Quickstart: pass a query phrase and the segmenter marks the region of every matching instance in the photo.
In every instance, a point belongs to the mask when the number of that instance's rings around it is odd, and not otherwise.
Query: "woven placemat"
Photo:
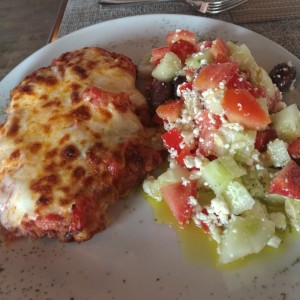
[[[281,20],[292,18],[300,18],[300,0],[247,0],[249,1],[231,10],[231,15],[234,21],[239,23],[258,22]]]
[[[300,59],[300,1],[280,0],[249,0],[249,1],[229,11],[216,15],[206,15],[204,16],[240,25],[261,34],[274,41],[288,50]],[[98,0],[69,0],[62,21],[58,35],[60,37],[77,30],[100,22],[123,17],[148,14],[156,14],[160,13],[167,14],[203,15],[198,12],[186,3],[172,2],[158,2],[139,4],[116,6],[101,6]],[[267,10],[271,2],[278,8]],[[283,4],[286,4],[287,9],[285,9]]]

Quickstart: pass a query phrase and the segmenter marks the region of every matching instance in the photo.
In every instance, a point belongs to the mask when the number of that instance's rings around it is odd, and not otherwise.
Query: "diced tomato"
[[[260,152],[265,152],[267,149],[267,144],[271,141],[276,139],[277,138],[277,134],[275,129],[271,127],[261,131],[257,131],[256,136],[255,145],[255,149],[256,149]]]
[[[184,103],[182,100],[172,100],[162,104],[157,108],[156,112],[158,116],[164,120],[171,122],[175,122],[177,120],[181,113]]]
[[[238,69],[238,63],[232,62],[226,62],[228,63],[206,65],[201,68],[198,74],[193,83],[193,88],[198,91],[203,91],[209,89],[214,89],[218,88],[221,81],[223,81],[225,85],[230,81],[233,76],[237,73]]]
[[[218,64],[230,62],[230,61],[229,57],[225,56],[221,55],[223,54],[218,54],[214,61],[214,63],[217,63]]]
[[[165,47],[161,47],[152,49],[151,57],[150,62],[155,66],[157,66],[162,58],[166,55],[165,54],[171,51],[170,48],[171,47],[166,46]]]
[[[184,168],[187,168],[184,162],[184,160],[187,156],[191,156],[195,157],[196,155],[197,154],[193,153],[191,146],[187,145],[185,145],[185,147],[179,151],[179,152],[176,158],[175,159],[178,164]]]
[[[204,156],[208,158],[216,155],[216,147],[214,138],[214,134],[217,130],[222,124],[222,122],[219,116],[215,114],[211,113],[207,110],[203,110],[197,117],[195,121],[199,126],[200,131],[199,135],[199,139],[198,146],[200,153]]]
[[[183,138],[181,135],[180,131],[175,127],[169,131],[165,133],[161,136],[163,141],[166,146],[168,150],[174,149],[178,152],[180,152],[181,151],[180,144],[183,140]]]
[[[202,229],[206,232],[207,232],[211,231],[209,229],[209,225],[205,222],[201,220],[200,221]],[[208,216],[208,213],[206,208],[203,208],[201,212],[206,215]]]
[[[184,225],[188,223],[193,213],[193,206],[190,202],[189,197],[193,196],[193,197],[197,198],[197,192],[196,181],[194,180],[189,182],[185,185],[181,182],[176,183],[160,188],[164,199],[168,205],[174,216],[180,225]]]
[[[256,98],[266,98],[267,96],[267,94],[265,88],[262,86],[258,87],[247,88],[252,95]]]
[[[179,40],[184,40],[189,42],[194,45],[196,44],[196,34],[190,31],[186,30],[176,30],[175,32],[171,32],[167,34],[166,39],[167,45],[169,45],[169,46]]]
[[[298,138],[298,139],[289,144],[288,149],[289,155],[294,159],[299,160],[300,158],[300,138]]]
[[[191,81],[190,82],[186,82],[180,85],[178,88],[180,92],[180,95],[183,91],[187,90],[191,90],[193,89],[193,85]]]
[[[237,73],[235,73],[232,77],[227,83],[226,87],[230,89],[245,89],[249,91],[252,94],[251,92],[253,88],[250,82],[245,79]],[[255,98],[257,98],[256,96]]]
[[[186,77],[188,77],[193,78],[195,74],[195,73],[197,70],[196,69],[184,68],[184,70]]]
[[[208,41],[202,41],[196,44],[196,48],[197,52],[201,52],[207,49],[211,48],[212,44],[212,41],[206,40]]]
[[[210,158],[214,158],[216,154],[216,146],[214,138],[214,130],[210,131],[205,131],[201,133],[198,144],[199,151],[202,155],[210,160],[213,160]]]
[[[267,94],[265,89],[263,86],[257,87],[253,87],[251,83],[240,75],[241,74],[236,73],[228,82],[226,86],[227,88],[232,89],[245,89],[249,91],[252,96],[253,96],[257,99],[258,98],[267,98]]]
[[[170,48],[171,52],[175,53],[181,60],[183,62],[185,62],[186,58],[192,54],[196,51],[196,46],[188,41],[180,39],[180,40],[177,41],[171,44]]]
[[[276,110],[276,104],[281,101],[281,93],[278,89],[275,93],[275,95],[271,97],[272,96],[266,94],[268,110],[271,112],[277,111]]]
[[[270,186],[269,193],[273,194],[277,194],[283,196],[300,200],[300,166],[295,162],[291,160],[288,164],[284,166],[282,170],[278,171],[272,181]]]
[[[269,115],[261,106],[256,100],[247,90],[243,89],[227,89],[221,102],[222,107],[223,107],[230,122],[242,124],[245,128],[249,129],[258,130],[264,130],[271,121]]]
[[[202,110],[195,120],[195,122],[198,126],[199,125],[201,131],[205,130],[218,129],[222,124],[222,122],[220,116],[210,112],[207,110]]]
[[[227,46],[223,39],[219,38],[216,38],[212,43],[211,50],[213,55],[215,59],[219,57],[227,58],[229,53],[228,47]]]

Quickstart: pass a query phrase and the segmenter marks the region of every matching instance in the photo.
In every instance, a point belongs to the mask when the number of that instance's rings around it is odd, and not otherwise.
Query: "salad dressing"
[[[261,261],[262,263],[275,258],[282,254],[299,235],[295,230],[291,229],[276,233],[285,242],[277,249],[270,247],[266,247],[258,254],[248,256],[228,264],[221,264],[218,262],[217,243],[210,238],[209,234],[205,233],[203,229],[196,226],[193,221],[183,227],[180,227],[171,212],[165,201],[161,201],[159,202],[148,195],[144,193],[142,194],[152,209],[154,217],[154,219],[158,224],[167,225],[176,231],[179,243],[184,257],[189,263],[196,264],[202,263],[207,261],[222,270],[235,269],[246,265],[254,259]],[[273,211],[280,211],[280,208],[276,207]],[[203,201],[209,201],[209,195],[205,195],[208,197]]]

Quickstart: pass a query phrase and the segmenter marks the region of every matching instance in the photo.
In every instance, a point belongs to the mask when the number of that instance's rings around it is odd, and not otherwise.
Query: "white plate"
[[[111,209],[111,226],[105,231],[97,235],[91,240],[82,244],[60,244],[56,241],[47,239],[38,241],[21,240],[8,246],[0,245],[0,299],[115,299],[128,300],[141,299],[145,300],[162,299],[199,299],[203,300],[218,299],[269,299],[288,300],[299,299],[300,281],[300,267],[299,260],[300,239],[290,241],[287,247],[268,258],[259,257],[251,259],[251,263],[228,270],[218,270],[205,255],[201,263],[190,263],[183,256],[175,233],[171,228],[154,223],[152,211],[140,194],[136,193]],[[248,45],[257,61],[269,71],[275,64],[290,60],[300,72],[300,61],[287,51],[270,40],[243,28],[227,23],[206,18],[180,15],[144,15],[135,17],[125,18],[102,23],[72,33],[41,49],[29,57],[6,76],[0,84],[0,98],[3,102],[8,99],[10,90],[15,86],[28,74],[39,67],[48,65],[52,59],[64,52],[86,46],[95,45],[127,55],[138,63],[144,53],[154,46],[162,45],[166,33],[179,28],[191,29],[204,37],[213,37],[220,36],[227,40],[244,42]]]

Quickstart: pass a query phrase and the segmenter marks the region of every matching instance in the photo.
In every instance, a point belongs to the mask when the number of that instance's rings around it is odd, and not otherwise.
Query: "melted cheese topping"
[[[135,87],[135,67],[129,59],[123,56],[110,53],[98,48],[86,48],[81,50],[66,53],[54,61],[50,67],[40,69],[27,77],[20,85],[13,90],[7,118],[1,129],[0,139],[0,220],[3,226],[24,235],[41,236],[55,236],[62,240],[70,237],[80,241],[89,238],[95,232],[105,228],[107,221],[105,214],[107,205],[126,193],[144,174],[145,169],[153,169],[160,160],[157,151],[151,149],[148,155],[155,158],[153,162],[149,160],[147,165],[142,153],[148,151],[148,147],[139,152],[139,147],[145,146],[145,131],[136,111],[146,106],[145,99]],[[130,163],[138,164],[134,159],[142,160],[136,171],[132,171],[124,185],[117,183]],[[125,157],[133,147],[138,153],[130,160]]]

